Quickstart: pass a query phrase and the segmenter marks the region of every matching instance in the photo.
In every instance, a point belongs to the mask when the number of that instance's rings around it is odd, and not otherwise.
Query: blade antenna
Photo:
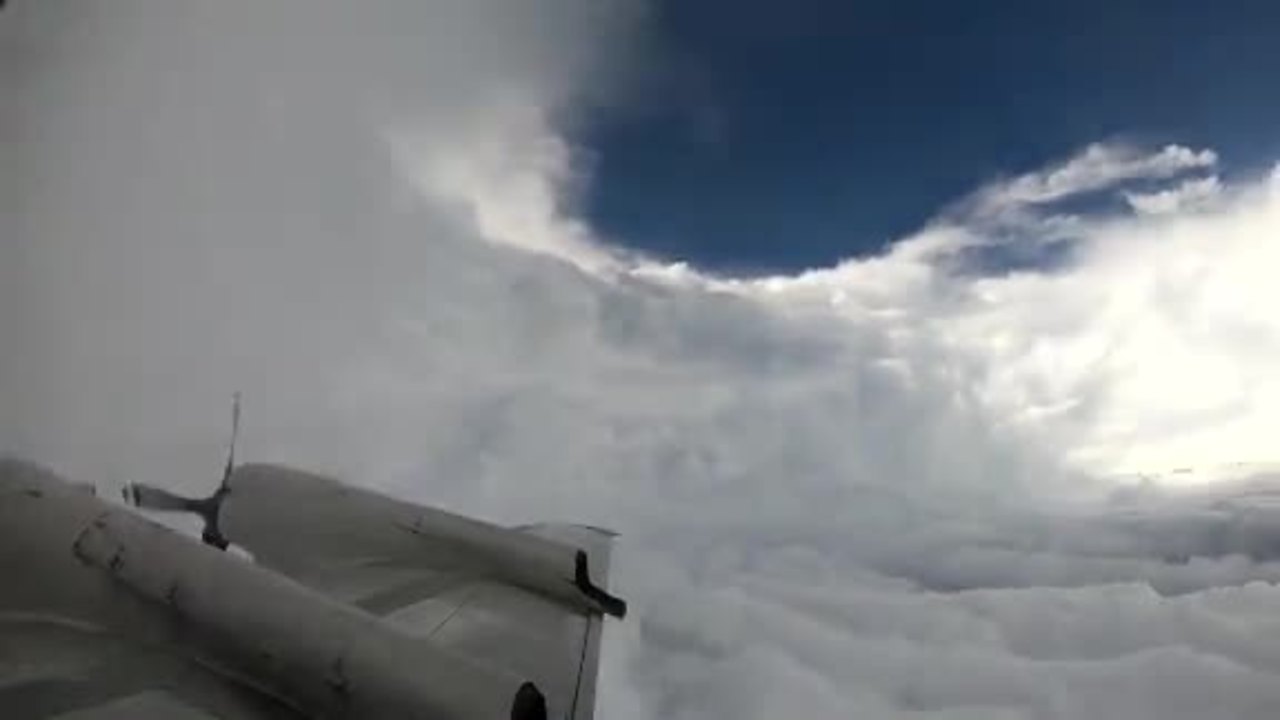
[[[238,391],[233,394],[232,416],[231,431],[228,446],[227,458],[220,487],[221,490],[226,487],[235,466],[235,453],[239,432],[241,412],[241,393]]]

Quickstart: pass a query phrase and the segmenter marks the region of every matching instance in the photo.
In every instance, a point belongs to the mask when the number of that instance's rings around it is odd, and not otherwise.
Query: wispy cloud
[[[1092,144],[1066,162],[1044,170],[1025,174],[993,185],[978,194],[978,204],[985,212],[996,212],[1013,206],[1051,203],[1071,196],[1105,189],[1126,181],[1141,179],[1166,179],[1190,170],[1209,168],[1217,163],[1216,153],[1207,149],[1196,150],[1178,145],[1168,145],[1153,153],[1132,146],[1112,144]]]
[[[1204,207],[1219,197],[1222,191],[1222,185],[1216,175],[1186,180],[1175,187],[1147,193],[1131,192],[1124,195],[1126,201],[1135,211],[1146,214],[1166,214],[1194,208]]]

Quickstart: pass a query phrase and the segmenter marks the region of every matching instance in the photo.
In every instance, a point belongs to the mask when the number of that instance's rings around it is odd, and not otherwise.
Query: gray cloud
[[[145,472],[128,459],[144,448],[183,447],[163,473],[175,474],[192,452],[211,462],[224,399],[234,387],[244,388],[260,426],[315,437],[314,418],[326,417],[337,373],[379,334],[386,307],[430,277],[435,248],[470,231],[432,209],[394,173],[385,133],[411,130],[448,147],[478,118],[493,118],[515,104],[536,121],[566,111],[607,67],[595,51],[632,12],[623,3],[382,2],[360,7],[344,2],[287,2],[251,9],[240,5],[134,0],[109,6],[68,0],[11,7],[0,24],[7,64],[4,114],[6,207],[4,257],[6,302],[5,443],[83,471],[103,472],[110,457],[116,474]]]

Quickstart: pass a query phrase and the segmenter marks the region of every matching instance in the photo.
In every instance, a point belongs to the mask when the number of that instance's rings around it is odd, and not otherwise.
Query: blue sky
[[[972,2],[853,2],[798,0],[784,4],[700,1],[659,3],[652,11],[646,66],[633,83],[626,101],[596,116],[583,137],[594,166],[586,213],[597,228],[617,242],[709,268],[738,272],[795,270],[874,251],[917,227],[941,206],[994,177],[1032,170],[1098,140],[1214,147],[1229,170],[1246,172],[1280,158],[1280,95],[1274,75],[1280,66],[1280,3],[1137,2],[1033,3],[991,0]]]

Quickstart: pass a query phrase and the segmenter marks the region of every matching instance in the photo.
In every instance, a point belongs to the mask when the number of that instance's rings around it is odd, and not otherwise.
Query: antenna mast
[[[225,487],[234,468],[235,462],[235,451],[238,438],[241,412],[241,393],[238,391],[233,394],[232,417],[231,432],[228,447],[227,459],[221,484]]]

